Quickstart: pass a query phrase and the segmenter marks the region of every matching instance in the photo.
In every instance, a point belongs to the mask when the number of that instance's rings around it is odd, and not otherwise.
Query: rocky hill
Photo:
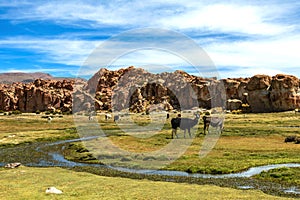
[[[62,81],[58,81],[37,79],[33,82],[25,84],[26,83],[0,84],[0,110],[7,111],[18,110],[22,112],[33,112],[40,111],[53,110],[57,109],[63,112],[71,111],[72,107],[72,97],[74,81],[68,81],[66,80]]]
[[[91,78],[88,83],[88,89],[96,93],[96,97],[98,101],[96,108],[102,110],[113,109],[120,110],[129,107],[131,111],[138,112],[142,112],[152,108],[155,105],[160,105],[164,110],[175,109],[189,109],[195,107],[209,108],[218,106],[225,107],[230,110],[247,109],[253,112],[273,112],[291,110],[300,107],[300,97],[299,80],[296,76],[280,74],[272,77],[265,75],[256,75],[250,78],[232,78],[217,80],[213,78],[211,79],[193,76],[183,71],[177,71],[170,73],[152,74],[140,68],[128,67],[130,68],[114,71],[110,71],[106,69],[102,69]]]
[[[9,84],[11,84],[15,82],[29,83],[34,81],[37,79],[51,80],[55,78],[49,74],[45,73],[35,72],[37,73],[26,73],[18,72],[14,72],[12,73],[0,73],[0,83]]]
[[[80,80],[43,80],[39,79],[29,83],[0,84],[0,110],[19,110],[23,112],[33,112],[37,110],[42,111],[52,109],[58,109],[64,111],[71,111],[72,104],[76,105],[76,111],[93,109],[102,110],[120,110],[129,108],[131,112],[145,112],[153,110],[191,109],[196,107],[209,108],[219,106],[231,110],[247,109],[252,112],[272,112],[292,110],[296,108],[300,108],[300,97],[299,80],[296,76],[280,74],[272,77],[265,75],[256,75],[250,78],[232,78],[217,80],[214,78],[204,78],[190,75],[182,71],[177,71],[170,73],[152,74],[140,68],[129,67],[129,68],[112,71],[105,69],[101,69],[86,83]]]

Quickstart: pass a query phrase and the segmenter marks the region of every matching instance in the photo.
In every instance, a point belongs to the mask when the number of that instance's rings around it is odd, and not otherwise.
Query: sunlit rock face
[[[272,77],[264,75],[257,75],[252,77],[246,87],[248,91],[248,101],[251,107],[252,112],[272,112],[292,110],[300,107],[299,80],[297,77],[290,75],[279,74]]]
[[[19,110],[23,112],[31,112],[51,110],[59,110],[65,112],[88,110],[118,111],[126,109],[132,112],[146,112],[156,110],[163,110],[170,111],[174,109],[191,109],[196,107],[209,108],[218,106],[230,110],[238,110],[247,104],[247,110],[253,112],[272,112],[292,110],[296,108],[300,108],[300,97],[299,80],[296,76],[280,74],[272,77],[265,75],[256,75],[250,78],[231,78],[218,80],[215,78],[205,78],[194,76],[180,70],[171,73],[167,72],[156,74],[151,73],[143,69],[132,67],[125,68],[113,71],[103,68],[98,71],[91,79],[86,82],[82,80],[49,80],[37,79],[33,82],[27,83],[0,84],[0,110],[6,111]],[[75,103],[78,107],[72,107]]]
[[[71,111],[72,105],[72,96],[74,81],[62,80],[64,81],[48,80],[44,80],[38,79],[33,82],[29,83],[14,83],[10,85],[4,84],[0,84],[0,109],[4,111],[18,110],[22,112],[29,112],[44,111],[52,109],[58,109],[64,112],[67,111]]]

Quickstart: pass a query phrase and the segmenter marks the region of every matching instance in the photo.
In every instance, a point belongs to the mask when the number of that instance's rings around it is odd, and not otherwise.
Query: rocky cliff
[[[0,110],[6,111],[17,110],[24,112],[32,112],[49,110],[53,110],[57,109],[63,112],[71,111],[72,107],[72,96],[74,81],[66,80],[62,81],[44,80],[38,79],[33,82],[25,84],[25,83],[0,84]]]
[[[133,112],[144,112],[155,110],[190,109],[196,107],[210,108],[217,106],[225,107],[230,110],[237,110],[246,108],[253,112],[273,112],[291,110],[300,107],[300,97],[299,80],[296,76],[280,74],[272,77],[265,75],[256,75],[250,78],[232,78],[217,80],[214,77],[209,79],[190,75],[185,72],[179,70],[171,73],[152,74],[140,68],[129,67],[129,68],[112,71],[105,69],[100,70],[86,83],[80,80],[65,80],[61,81],[55,80],[44,80],[38,79],[33,82],[25,84],[26,83],[0,84],[0,110],[19,110],[23,112],[31,112],[58,109],[64,112],[72,110],[72,104],[76,104],[75,111],[92,109],[103,110],[120,110],[128,108]]]
[[[247,99],[251,108],[252,112],[271,112],[291,110],[300,107],[300,97],[299,80],[297,77],[290,75],[278,74],[278,75],[271,77],[264,75],[256,75],[251,78],[246,86],[246,90],[248,93],[248,97]]]
[[[130,68],[114,71],[110,71],[106,69],[102,69],[91,78],[88,83],[88,89],[96,93],[96,100],[97,98],[96,108],[102,110],[111,110],[109,109],[121,110],[127,108],[134,112],[143,112],[156,107],[167,110],[176,109],[189,109],[195,107],[211,108],[217,106],[225,107],[230,110],[246,109],[253,112],[272,112],[292,110],[300,107],[300,97],[299,80],[296,76],[280,74],[272,77],[265,75],[256,75],[250,78],[232,78],[217,80],[213,78],[209,79],[190,75],[187,73],[179,70],[171,73],[152,74],[140,68],[128,67]]]

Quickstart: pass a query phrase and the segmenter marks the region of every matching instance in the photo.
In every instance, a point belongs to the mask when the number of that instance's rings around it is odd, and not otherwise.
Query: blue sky
[[[200,0],[182,1],[177,0],[157,1],[89,1],[0,1],[0,72],[45,72],[57,76],[77,76],[78,72],[95,48],[116,36],[132,29],[154,28],[172,30],[191,38],[206,52],[215,65],[220,77],[248,77],[257,74],[263,74],[274,75],[278,73],[292,74],[300,77],[299,65],[300,57],[300,1],[233,1]],[[108,66],[104,66],[100,61],[96,70],[85,70],[85,78],[89,76],[102,67],[113,69],[130,66],[159,66],[156,68],[173,70],[180,69],[193,73],[193,68],[179,57],[156,49],[139,50],[120,57]],[[140,38],[141,45],[145,44],[147,39]],[[123,37],[121,43],[130,43]]]

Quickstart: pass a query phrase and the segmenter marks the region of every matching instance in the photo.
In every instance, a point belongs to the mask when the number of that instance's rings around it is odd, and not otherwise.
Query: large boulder
[[[273,111],[278,111],[293,110],[300,107],[300,98],[299,81],[297,77],[290,75],[277,74],[279,75],[272,77],[270,92],[270,99],[273,109]]]
[[[227,110],[233,111],[234,110],[238,110],[242,109],[242,101],[238,99],[228,99],[227,102],[227,107],[226,105]]]
[[[252,112],[274,112],[292,110],[296,108],[300,107],[299,80],[297,77],[290,75],[279,74],[272,77],[265,75],[257,75],[252,77],[248,83],[246,87],[248,93],[248,97],[247,99],[251,108]]]
[[[248,95],[247,100],[249,103],[252,112],[269,112],[273,111],[272,104],[271,105],[270,95],[271,77],[266,75],[256,75],[252,77],[251,77],[246,87],[247,92],[248,90]]]

